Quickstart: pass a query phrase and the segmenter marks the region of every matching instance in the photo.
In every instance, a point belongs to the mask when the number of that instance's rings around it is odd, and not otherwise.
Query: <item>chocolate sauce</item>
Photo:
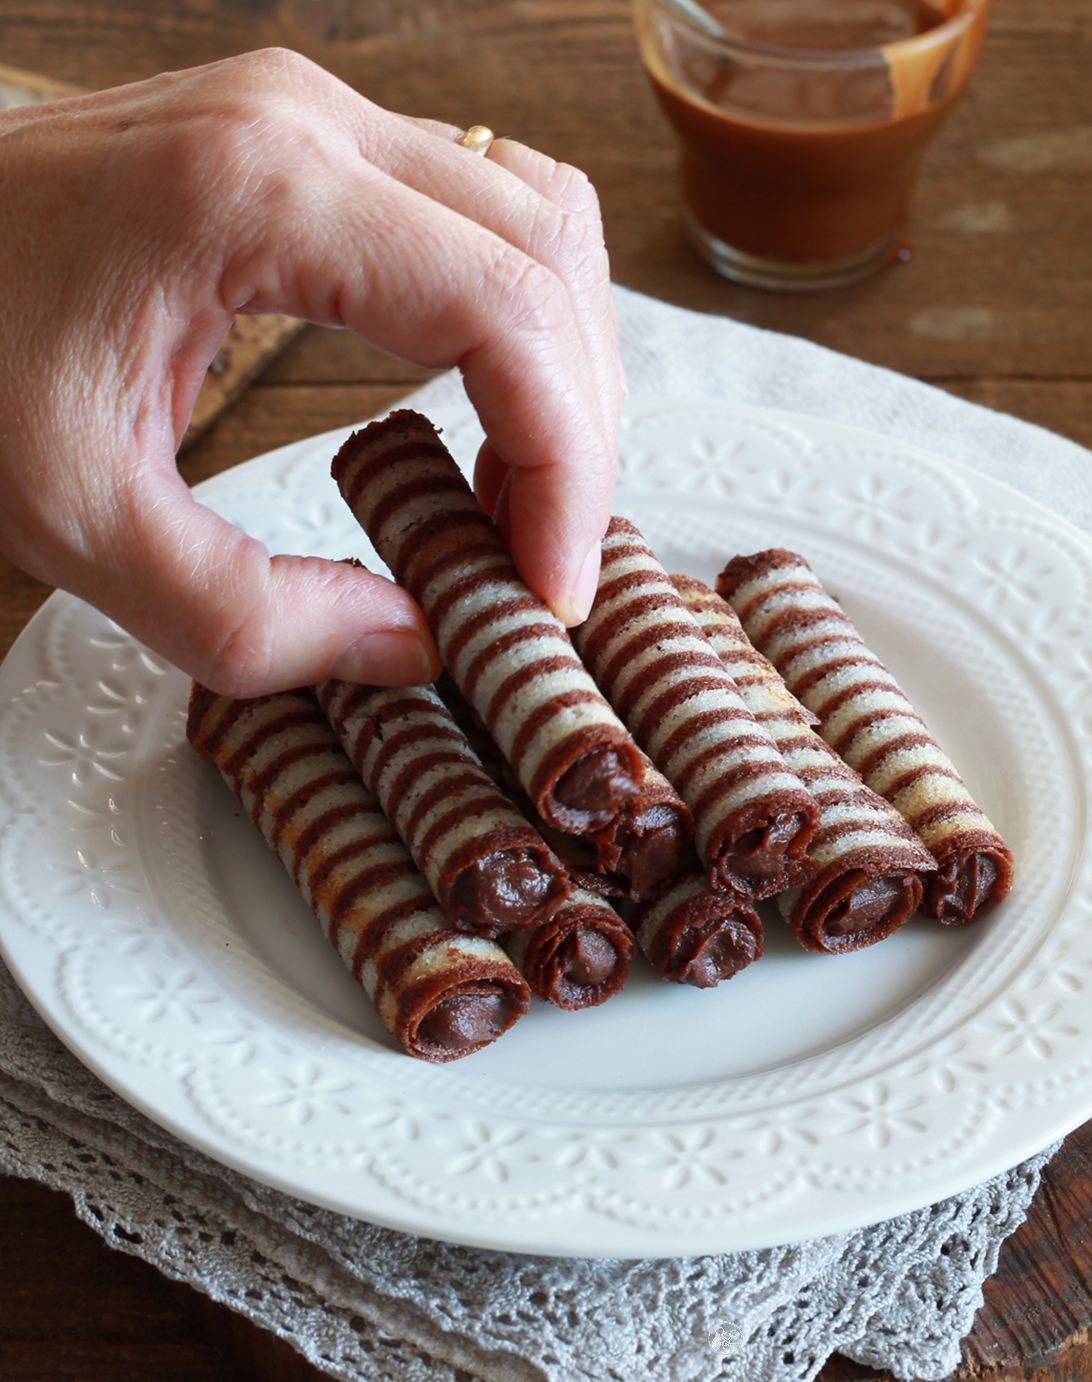
[[[952,40],[952,52],[920,79],[921,66],[899,67],[897,45],[925,36],[946,21],[943,12],[922,0],[703,0],[730,36],[743,44],[730,59],[709,46],[680,41],[667,57],[655,37],[642,32],[642,53],[658,99],[681,141],[681,190],[690,213],[703,231],[735,250],[767,260],[802,263],[845,258],[889,241],[892,258],[909,217],[911,194],[922,152],[968,80],[984,29],[986,4],[982,4],[968,33]]]
[[[945,14],[936,6],[920,0],[703,0],[703,5],[730,38],[783,49],[836,52],[867,49],[921,35],[945,22]]]

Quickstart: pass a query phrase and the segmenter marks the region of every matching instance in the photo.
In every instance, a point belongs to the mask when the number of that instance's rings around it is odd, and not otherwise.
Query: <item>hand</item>
[[[598,574],[598,544],[609,515],[622,384],[597,197],[583,175],[513,142],[496,141],[485,159],[456,145],[457,129],[387,113],[298,55],[276,49],[90,96],[0,114],[0,549],[23,568],[90,601],[158,652],[221,694],[256,695],[329,677],[396,685],[431,679],[440,664],[421,613],[405,593],[382,578],[314,558],[275,556],[193,500],[173,461],[202,379],[236,312],[279,311],[351,329],[382,348],[424,366],[460,368],[487,435],[475,476],[478,495],[506,531],[522,575],[568,625],[587,615]]]

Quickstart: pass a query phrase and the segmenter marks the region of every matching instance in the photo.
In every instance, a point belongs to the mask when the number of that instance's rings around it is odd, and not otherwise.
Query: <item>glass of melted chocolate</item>
[[[693,246],[717,271],[733,280],[770,289],[804,290],[839,287],[863,277],[893,260],[904,245],[914,183],[923,151],[968,81],[981,45],[990,0],[635,0],[639,47],[658,98],[680,141],[684,221]]]

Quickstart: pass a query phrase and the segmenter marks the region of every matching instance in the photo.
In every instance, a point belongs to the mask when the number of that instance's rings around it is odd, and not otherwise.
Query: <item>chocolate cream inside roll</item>
[[[428,1058],[468,1053],[490,1043],[505,1031],[515,1016],[509,995],[501,989],[484,986],[471,992],[461,992],[442,1000],[429,1010],[417,1024],[414,1045]]]
[[[928,909],[943,925],[964,925],[974,920],[978,914],[1005,896],[1011,886],[1013,867],[1011,855],[1006,851],[985,849],[969,853],[958,853],[949,859],[939,861],[937,873],[928,880],[925,892]]]
[[[754,961],[761,952],[756,933],[741,921],[728,924],[712,917],[707,926],[689,924],[674,940],[675,961],[669,976],[674,981],[701,988],[710,988],[731,977]]]
[[[678,871],[689,852],[690,837],[676,811],[667,806],[651,806],[634,817],[624,819],[616,836],[618,859],[613,871],[623,876],[628,881],[628,895],[635,901],[647,896],[664,880]]]
[[[614,748],[604,747],[586,754],[561,775],[552,790],[553,799],[571,812],[578,813],[586,821],[583,830],[593,830],[608,824],[639,790],[639,780],[635,780],[633,759],[622,755]]]
[[[577,890],[544,925],[511,934],[504,943],[535,996],[563,1009],[572,1010],[600,1004],[623,986],[637,945],[628,927],[606,902],[586,890]]]
[[[462,867],[453,879],[448,896],[444,900],[446,912],[457,920],[468,917],[473,925],[487,926],[495,935],[543,919],[549,914],[551,900],[558,906],[565,895],[556,870],[544,870],[539,859],[528,850],[516,848],[477,859]]]
[[[668,878],[677,875],[691,857],[693,822],[688,809],[672,784],[648,761],[640,794],[627,804],[611,824],[592,835],[597,854],[599,868],[604,876],[614,881],[623,895],[637,903],[647,898]]]
[[[762,927],[753,904],[746,899],[712,891],[696,867],[689,875],[664,893],[655,901],[635,908],[629,920],[652,966],[668,981],[701,988],[711,988],[741,971],[763,954]]]
[[[566,938],[559,952],[562,957],[562,974],[565,981],[576,985],[589,986],[601,984],[610,979],[621,960],[613,944],[597,930],[588,928],[579,928]]]
[[[826,886],[818,888],[803,908],[795,906],[787,919],[805,948],[824,953],[845,953],[865,948],[893,934],[920,906],[923,890],[921,875],[911,872],[884,873],[881,868],[852,868],[836,874]]]
[[[787,854],[799,854],[799,839],[811,837],[815,818],[796,811],[775,811],[772,815],[760,803],[752,809],[738,812],[732,822],[732,830],[723,836],[722,854],[731,858],[731,874],[760,884],[762,880],[785,875],[789,886],[814,870],[806,858],[786,858]]]

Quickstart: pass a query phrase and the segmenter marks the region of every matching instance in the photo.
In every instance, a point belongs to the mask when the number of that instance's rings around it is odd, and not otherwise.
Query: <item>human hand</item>
[[[85,598],[177,665],[221,694],[253,695],[330,677],[394,685],[430,679],[438,669],[435,647],[415,603],[384,579],[316,558],[275,556],[193,500],[173,461],[204,373],[237,312],[279,311],[350,329],[403,358],[437,369],[458,365],[487,434],[475,477],[479,496],[505,530],[522,575],[568,624],[580,621],[591,604],[613,481],[622,388],[607,263],[595,193],[582,175],[509,140],[496,141],[485,159],[456,146],[459,130],[384,112],[302,57],[274,49],[95,95],[0,113],[0,481],[0,550],[29,572]]]

